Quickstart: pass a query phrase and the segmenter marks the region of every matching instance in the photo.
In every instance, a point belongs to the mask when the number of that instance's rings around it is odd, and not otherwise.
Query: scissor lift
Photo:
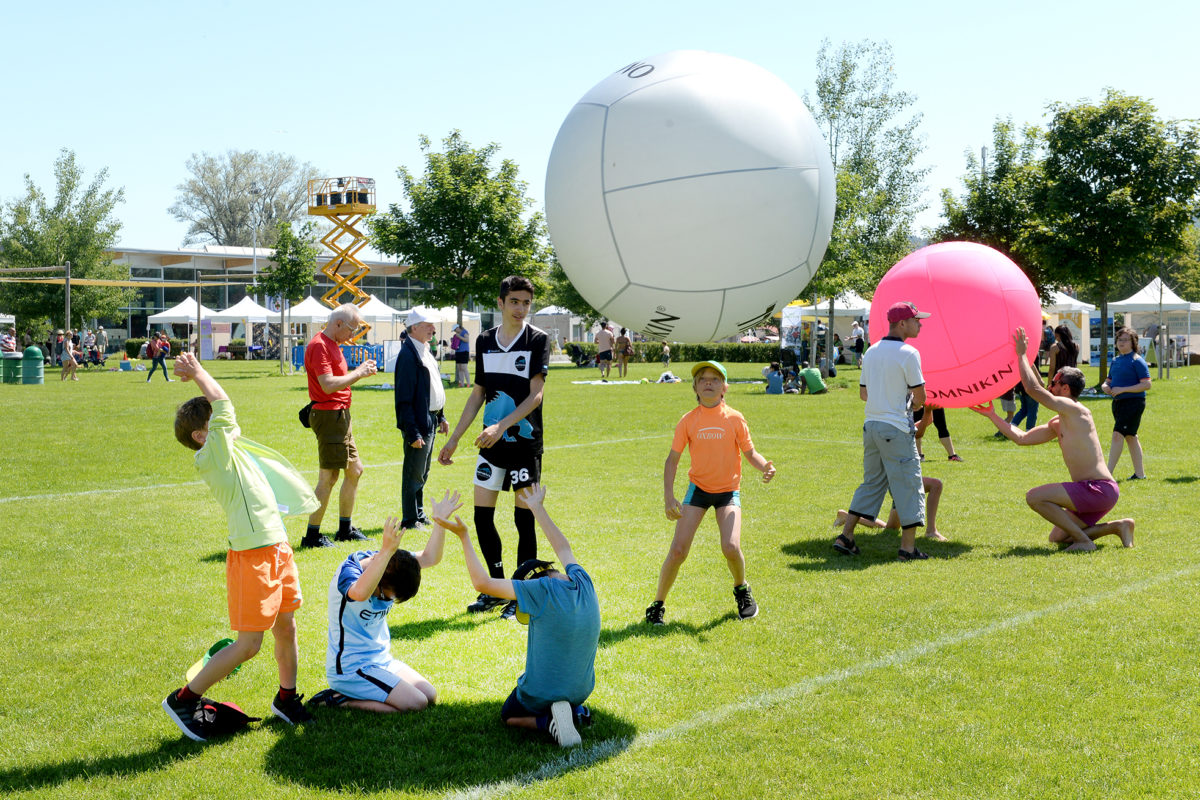
[[[322,301],[333,309],[342,303],[351,302],[360,306],[368,302],[369,297],[359,285],[370,270],[356,255],[367,245],[367,236],[356,227],[367,216],[376,213],[375,179],[359,177],[316,178],[308,182],[308,215],[326,217],[335,227],[320,240],[333,255],[320,269],[331,281],[334,286],[321,297]],[[366,323],[351,339],[357,342],[371,328]]]

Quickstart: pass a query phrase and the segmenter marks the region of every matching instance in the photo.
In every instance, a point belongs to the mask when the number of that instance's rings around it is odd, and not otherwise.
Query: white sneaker
[[[574,711],[572,705],[565,700],[553,703],[550,710],[551,717],[548,728],[551,735],[560,746],[564,748],[576,746],[581,743],[581,738],[574,726]]]

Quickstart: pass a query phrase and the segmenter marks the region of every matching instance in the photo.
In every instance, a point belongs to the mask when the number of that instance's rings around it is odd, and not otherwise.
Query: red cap
[[[888,323],[896,323],[911,318],[924,319],[930,317],[930,313],[924,312],[920,312],[914,304],[910,302],[897,302],[890,307],[887,313]]]

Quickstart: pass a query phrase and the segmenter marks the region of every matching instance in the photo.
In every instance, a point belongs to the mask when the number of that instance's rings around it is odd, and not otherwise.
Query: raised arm
[[[185,352],[180,354],[175,361],[173,369],[175,375],[185,382],[193,381],[204,396],[211,402],[228,399],[227,395],[219,384],[207,371],[193,354]]]
[[[389,515],[385,523],[380,550],[368,558],[363,565],[363,572],[347,591],[347,596],[350,600],[358,602],[366,600],[375,592],[387,566],[391,558],[398,550],[404,531],[398,527],[399,519]]]
[[[544,507],[544,501],[546,490],[543,485],[535,483],[523,492],[523,498],[526,504],[530,509],[563,568],[572,563],[578,563],[574,556],[568,541],[550,517]]]
[[[516,599],[513,581],[506,579],[495,579],[490,576],[479,560],[471,543],[466,524],[457,515],[452,522],[448,520],[437,520],[443,527],[458,536],[462,545],[466,565],[473,587],[480,592],[510,600]]]
[[[318,382],[325,393],[330,394],[350,386],[365,377],[376,374],[377,366],[374,360],[368,359],[344,376],[336,376],[331,373],[325,373],[317,376]]]
[[[1045,406],[1058,413],[1072,413],[1075,408],[1073,403],[1058,397],[1051,393],[1042,383],[1040,375],[1027,359],[1028,340],[1024,327],[1018,327],[1013,335],[1014,347],[1017,358],[1019,372],[1023,386],[1027,394],[1039,404]]]
[[[424,569],[434,566],[440,562],[443,554],[446,527],[441,520],[450,520],[462,506],[460,495],[457,491],[452,492],[447,490],[440,501],[435,501],[432,505],[434,520],[434,526],[425,547],[421,552],[416,554],[416,559],[420,567]]]

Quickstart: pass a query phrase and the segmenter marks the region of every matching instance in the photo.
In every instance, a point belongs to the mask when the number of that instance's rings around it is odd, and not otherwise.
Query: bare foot
[[[1097,549],[1095,543],[1089,540],[1085,542],[1075,542],[1066,548],[1064,549],[1067,551],[1081,552],[1082,551],[1092,551]]]
[[[1134,546],[1134,535],[1135,521],[1132,519],[1123,519],[1114,523],[1118,528],[1118,532],[1124,547],[1130,548]]]
[[[869,528],[885,528],[884,524],[876,519],[872,519],[859,517],[856,525]],[[839,509],[836,514],[833,527],[843,527],[849,514],[846,510]]]
[[[925,537],[935,541],[945,542],[949,540],[936,529],[928,529],[924,535]]]
[[[1069,543],[1072,541],[1069,535],[1064,530],[1057,526],[1054,526],[1049,535],[1049,542],[1059,544]]]

